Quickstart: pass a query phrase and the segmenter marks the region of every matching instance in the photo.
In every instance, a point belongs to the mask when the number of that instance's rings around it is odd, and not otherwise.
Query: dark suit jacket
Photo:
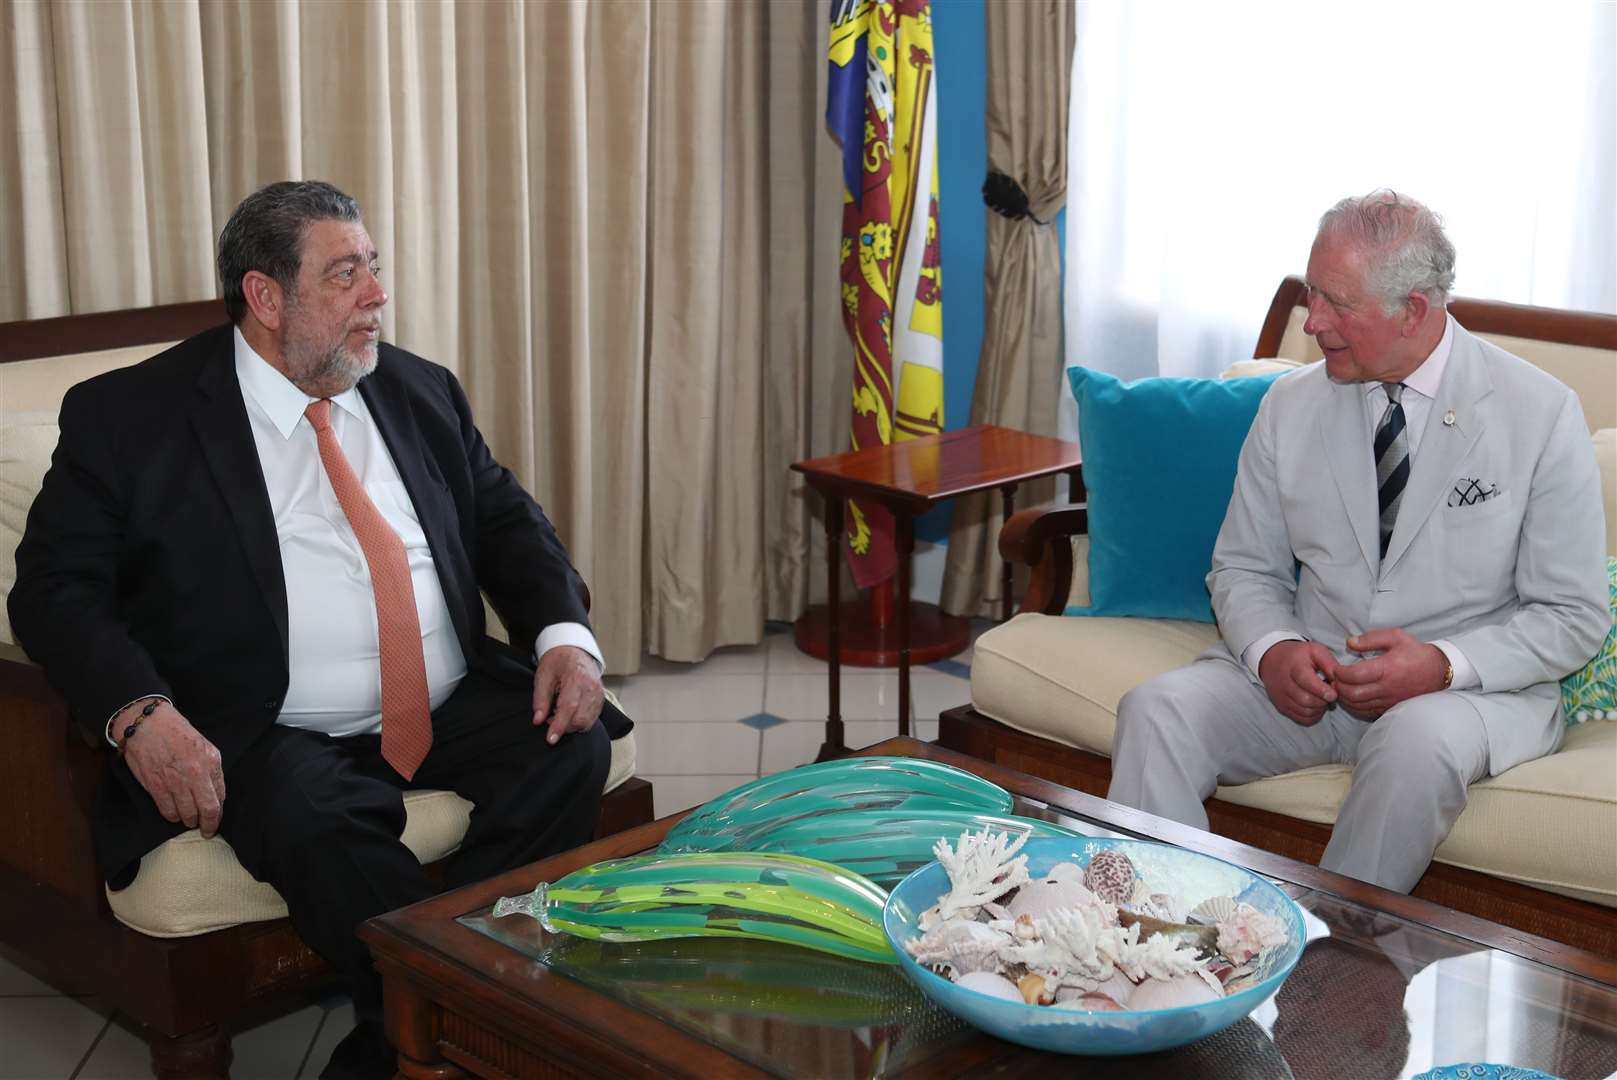
[[[108,716],[138,696],[162,692],[222,754],[226,771],[276,719],[289,681],[286,589],[271,507],[235,371],[230,326],[198,335],[140,364],[103,375],[71,388],[62,403],[59,442],[17,552],[17,581],[8,601],[11,621],[22,647],[40,664],[90,738],[103,743]],[[486,636],[480,589],[486,590],[516,643],[532,643],[542,628],[561,621],[587,623],[587,591],[540,507],[492,457],[473,421],[463,391],[449,370],[383,343],[376,371],[358,384],[424,527],[454,626],[469,666],[502,681],[529,683],[533,668],[527,649],[511,649]],[[166,822],[121,760],[99,792],[93,814],[98,860],[108,879],[184,827]],[[629,727],[610,707],[602,718],[614,738]]]

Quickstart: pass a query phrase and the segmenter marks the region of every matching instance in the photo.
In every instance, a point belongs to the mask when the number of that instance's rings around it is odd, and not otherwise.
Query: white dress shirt
[[[381,731],[380,669],[374,593],[363,551],[336,497],[319,456],[316,434],[303,412],[313,400],[254,351],[237,328],[233,336],[235,367],[274,518],[287,595],[289,684],[277,722],[338,737]],[[422,526],[380,432],[359,392],[353,388],[332,398],[331,425],[345,456],[369,497],[403,542],[417,606],[431,707],[436,710],[453,692],[468,669]],[[535,644],[535,657],[559,645],[579,646],[605,666],[593,634],[580,623],[558,623],[544,629]],[[110,719],[107,738],[116,745]]]
[[[1401,401],[1404,411],[1410,459],[1413,463],[1452,349],[1454,337],[1454,321],[1452,315],[1446,315],[1444,334],[1428,358],[1404,380]],[[1433,642],[1445,655],[1452,668],[1451,689],[1465,689],[1480,685],[1480,679],[1471,663],[1457,647],[1447,640],[1441,639]],[[1366,423],[1373,443],[1375,430],[1390,401],[1383,381],[1368,381],[1363,384]],[[1306,640],[1291,631],[1275,631],[1258,638],[1243,653],[1242,660],[1256,679],[1262,656],[1274,645],[1285,640]]]

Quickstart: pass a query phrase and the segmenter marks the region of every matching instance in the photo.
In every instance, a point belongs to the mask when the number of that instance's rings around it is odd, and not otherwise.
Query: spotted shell
[[[1085,871],[1084,884],[1095,894],[1104,900],[1115,905],[1125,904],[1133,894],[1136,875],[1134,866],[1127,856],[1116,850],[1108,849],[1096,853],[1091,859]]]
[[[1188,920],[1204,925],[1217,925],[1229,919],[1236,911],[1236,901],[1230,897],[1216,896],[1204,900],[1190,910]]]

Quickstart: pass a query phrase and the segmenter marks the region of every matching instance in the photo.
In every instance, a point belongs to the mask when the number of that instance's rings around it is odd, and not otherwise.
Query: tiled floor
[[[754,778],[812,761],[823,738],[827,696],[826,664],[798,652],[786,624],[770,624],[762,644],[722,649],[698,665],[675,664],[649,657],[637,675],[607,679],[636,723],[637,773],[652,781],[658,816],[697,804]],[[145,1045],[129,1026],[94,1000],[64,997],[15,966],[0,949],[0,1080],[137,1080],[150,1075]],[[233,1077],[237,1080],[288,1080],[317,1076],[335,1044],[352,1027],[352,1008],[344,998],[334,996],[235,1035]],[[897,676],[893,671],[843,668],[841,704],[847,744],[858,748],[897,733]],[[939,711],[969,701],[970,648],[962,655],[912,671],[914,733],[923,739],[935,739]],[[991,624],[979,620],[975,633]]]

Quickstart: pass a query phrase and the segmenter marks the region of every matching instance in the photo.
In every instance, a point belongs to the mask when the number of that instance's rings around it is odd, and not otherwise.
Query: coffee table
[[[1240,863],[1279,882],[1311,916],[1311,944],[1278,995],[1242,1023],[1180,1051],[1123,1059],[1066,1059],[1016,1047],[970,1029],[925,1000],[898,971],[763,942],[705,939],[615,945],[547,935],[531,918],[491,919],[492,902],[596,861],[651,849],[682,815],[676,815],[373,920],[362,931],[385,981],[387,1025],[405,1078],[506,1077],[926,1077],[1082,1075],[1108,1077],[1393,1077],[1460,1062],[1488,1061],[1570,1077],[1604,1077],[1617,1070],[1617,961],[1507,929],[920,742],[898,737],[859,752],[931,758],[974,771],[1015,793],[1018,813],[1059,820],[1091,834],[1151,837]]]

